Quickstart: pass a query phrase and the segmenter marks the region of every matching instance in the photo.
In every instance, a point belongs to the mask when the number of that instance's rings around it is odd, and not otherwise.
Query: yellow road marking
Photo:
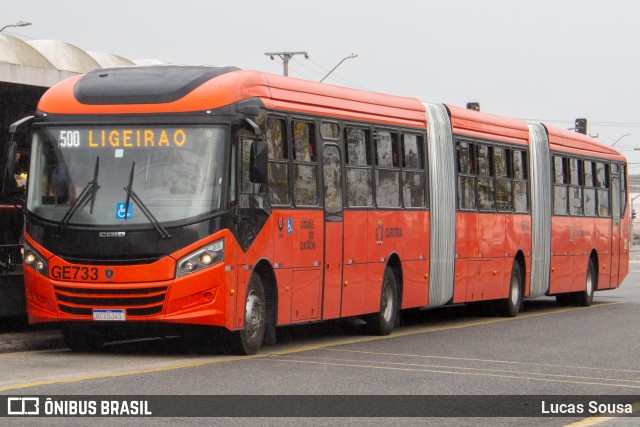
[[[103,374],[65,379],[61,379],[49,380],[37,382],[4,386],[0,387],[0,392],[4,391],[41,386],[62,383],[68,383],[79,382],[89,380],[109,378],[132,375],[167,371],[180,369],[196,367],[220,363],[226,363],[241,360],[247,360],[262,357],[262,355],[255,355],[253,356],[239,356],[231,358],[226,358],[218,360],[188,363],[184,364],[155,368],[138,370],[134,371]]]
[[[445,331],[485,325],[502,322],[518,320],[555,314],[560,314],[576,310],[592,309],[611,305],[624,304],[624,302],[615,302],[595,305],[588,307],[574,307],[544,311],[540,313],[525,313],[513,318],[506,318],[490,319],[479,321],[461,322],[454,325],[420,327],[406,331],[399,331],[387,336],[376,336],[334,340],[320,344],[308,346],[297,347],[270,353],[262,353],[252,356],[243,356],[182,364],[156,368],[79,377],[64,379],[47,380],[37,382],[0,386],[0,392],[11,390],[63,383],[71,383],[97,379],[108,378],[166,371],[203,366],[214,364],[225,363],[241,360],[246,360],[270,357],[276,355],[285,355],[338,346],[381,340],[392,339],[426,333]]]
[[[331,358],[308,356],[297,356],[306,360],[316,359],[321,361],[326,360],[329,365],[334,361],[340,366],[340,362],[347,362],[369,364],[378,364],[404,366],[411,367],[419,367],[445,369],[456,369],[469,371],[490,372],[495,372],[507,374],[524,375],[530,375],[546,377],[570,378],[575,379],[597,381],[608,381],[628,383],[638,383],[634,387],[640,387],[640,380],[615,378],[605,378],[582,376],[563,374],[542,373],[508,370],[484,368],[477,368],[442,365],[428,365],[412,363],[368,360],[352,359]],[[291,359],[282,359],[283,362]],[[362,367],[370,367],[367,365],[362,365]],[[274,359],[279,361],[281,359]]]
[[[580,381],[563,380],[550,378],[539,378],[523,376],[496,374],[458,372],[445,370],[427,369],[419,369],[408,367],[399,367],[379,366],[363,365],[359,364],[343,363],[317,362],[305,360],[287,359],[274,359],[268,361],[287,363],[292,363],[316,365],[339,366],[362,368],[367,368],[383,370],[408,371],[418,372],[439,373],[463,376],[473,376],[488,377],[527,380],[545,382],[553,382],[575,384],[606,386],[622,388],[627,388],[640,389],[640,385],[611,384],[602,382]],[[522,375],[527,375],[527,372]]]
[[[551,364],[528,362],[514,361],[510,361],[490,359],[465,358],[441,356],[426,355],[399,353],[377,352],[358,350],[340,349],[324,348],[323,351],[330,352],[335,352],[352,353],[389,356],[398,356],[410,358],[441,359],[473,362],[492,363],[546,367],[572,369],[603,371],[625,373],[636,373],[640,374],[640,370],[630,370],[610,368],[604,368],[583,366]]]

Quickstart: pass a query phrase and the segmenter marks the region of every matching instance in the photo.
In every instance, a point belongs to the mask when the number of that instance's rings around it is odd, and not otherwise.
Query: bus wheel
[[[522,305],[523,295],[523,278],[519,262],[514,262],[510,280],[509,297],[499,302],[499,311],[501,316],[506,317],[516,317],[520,310]]]
[[[249,283],[246,295],[245,308],[245,313],[243,329],[235,333],[235,347],[236,353],[246,355],[256,354],[262,345],[266,329],[265,325],[266,313],[265,297],[264,290],[261,278],[257,275],[253,275]]]
[[[98,351],[103,348],[104,338],[96,332],[80,325],[63,325],[62,330],[64,342],[73,352],[93,352]]]
[[[398,313],[398,308],[397,287],[395,274],[390,267],[386,267],[384,272],[383,281],[381,289],[380,310],[379,312],[369,315],[366,319],[370,331],[374,334],[383,336],[391,333],[395,324]]]
[[[597,281],[596,268],[594,263],[592,259],[590,259],[587,270],[585,289],[575,295],[575,302],[578,306],[582,306],[586,307],[591,305],[593,300],[594,293],[597,286]]]

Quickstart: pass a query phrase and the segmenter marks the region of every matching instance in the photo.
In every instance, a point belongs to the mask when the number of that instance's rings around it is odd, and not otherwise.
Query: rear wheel
[[[510,280],[509,297],[499,302],[498,310],[501,316],[506,317],[516,317],[522,307],[524,283],[520,264],[516,261],[514,261]]]
[[[247,290],[245,304],[245,312],[243,329],[234,333],[234,349],[236,353],[246,355],[256,354],[261,347],[265,334],[266,307],[264,290],[261,278],[257,275],[253,275],[249,283]]]
[[[369,315],[366,319],[368,325],[371,333],[382,336],[389,335],[392,331],[396,321],[398,313],[398,305],[396,277],[393,271],[390,267],[386,267],[384,272],[382,285],[381,289],[380,308],[379,312]]]

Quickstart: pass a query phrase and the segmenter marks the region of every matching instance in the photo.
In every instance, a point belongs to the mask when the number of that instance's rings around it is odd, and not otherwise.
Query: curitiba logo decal
[[[382,220],[378,220],[375,232],[375,236],[376,242],[378,245],[382,245],[383,241],[384,232],[384,228]]]

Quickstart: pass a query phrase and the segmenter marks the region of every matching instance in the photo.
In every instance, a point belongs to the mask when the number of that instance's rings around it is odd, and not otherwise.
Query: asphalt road
[[[0,354],[0,393],[13,396],[190,395],[335,395],[430,396],[453,395],[508,396],[566,396],[570,402],[573,396],[630,396],[634,402],[640,402],[640,340],[637,335],[640,322],[640,260],[633,260],[630,274],[621,288],[613,291],[598,292],[591,308],[559,307],[551,297],[526,301],[524,312],[514,319],[494,317],[481,306],[465,306],[404,314],[402,325],[389,337],[367,337],[359,327],[342,322],[278,329],[278,344],[267,346],[255,357],[238,357],[214,351],[200,343],[179,338],[121,343],[109,346],[101,354],[78,354],[62,349]],[[317,425],[397,425],[397,418],[329,418],[311,419],[289,418],[137,418],[135,425],[177,424],[210,425]],[[593,419],[586,413],[571,417],[499,418],[402,418],[402,425],[533,425],[556,426],[577,422],[581,425],[635,425],[637,418]],[[84,425],[88,419],[37,418],[28,420],[37,424]],[[124,424],[125,418],[100,418],[91,423]],[[262,401],[248,398],[246,404],[249,412]],[[457,407],[448,415],[463,416],[466,410]],[[5,419],[19,426],[25,419],[14,419]],[[640,410],[639,403],[632,410]]]

